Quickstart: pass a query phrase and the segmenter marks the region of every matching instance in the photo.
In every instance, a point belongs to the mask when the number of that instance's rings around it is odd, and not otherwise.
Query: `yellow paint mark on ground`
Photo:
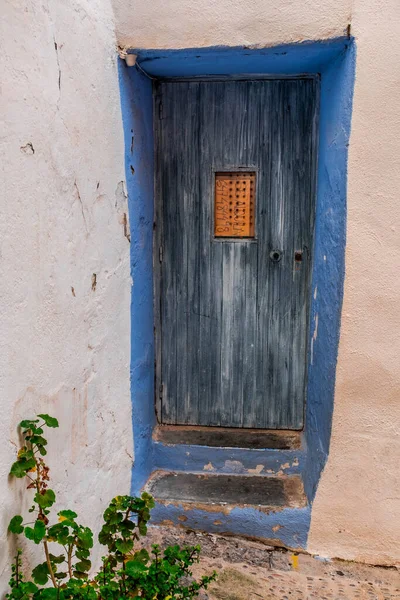
[[[299,565],[299,558],[298,554],[291,554],[292,569],[297,570]]]

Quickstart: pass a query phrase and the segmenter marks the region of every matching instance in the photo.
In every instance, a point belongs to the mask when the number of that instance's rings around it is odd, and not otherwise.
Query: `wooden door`
[[[160,261],[156,290],[157,392],[159,396],[159,418],[162,423],[234,427],[301,429],[303,425],[307,367],[308,325],[315,203],[317,107],[318,81],[312,78],[299,79],[236,81],[187,81],[158,83],[155,90],[156,169],[156,262]],[[221,227],[219,188],[222,184],[239,204],[226,204],[226,235]],[[230,207],[248,221],[238,234],[229,221]],[[243,213],[237,211],[243,193]]]

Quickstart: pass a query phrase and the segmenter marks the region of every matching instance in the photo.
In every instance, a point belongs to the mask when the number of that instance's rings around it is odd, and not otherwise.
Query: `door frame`
[[[329,450],[344,278],[346,221],[347,166],[356,60],[355,39],[345,36],[325,41],[317,41],[254,49],[233,47],[172,50],[130,49],[136,56],[136,67],[128,67],[123,59],[118,62],[121,104],[125,143],[125,160],[131,240],[130,250],[132,279],[131,326],[131,389],[135,458],[132,474],[132,492],[139,491],[151,471],[157,468],[158,462],[153,432],[155,426],[154,393],[155,374],[154,363],[153,270],[154,157],[152,84],[154,79],[164,78],[232,75],[248,77],[260,73],[283,76],[321,74],[320,126],[317,177],[317,206],[314,245],[314,265],[312,275],[312,299],[310,314],[307,402],[303,443],[307,451],[304,483],[308,498],[312,502]]]

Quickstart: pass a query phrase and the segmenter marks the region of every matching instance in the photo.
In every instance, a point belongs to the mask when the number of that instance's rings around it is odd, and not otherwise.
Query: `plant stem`
[[[125,576],[126,578],[125,571],[126,567],[125,560],[123,560],[122,574],[122,578],[123,590],[126,595],[126,585]]]
[[[58,588],[57,582],[55,578],[49,555],[48,545],[47,541],[43,542],[47,565],[52,582],[54,587]]]
[[[48,542],[44,539],[43,544],[46,558],[46,562],[53,585],[57,590],[58,586],[55,578],[53,569],[51,564],[48,546]],[[34,458],[36,463],[36,474],[37,472],[35,484],[38,495],[41,492],[40,487],[40,465],[34,454]],[[45,515],[41,506],[38,506],[38,517],[45,523],[46,523],[45,519]]]
[[[74,546],[74,542],[72,542],[69,546],[68,551],[67,560],[69,577],[71,578],[73,577],[72,572],[72,555]]]
[[[15,578],[17,586],[19,585],[19,554],[17,550],[16,559],[16,563]]]

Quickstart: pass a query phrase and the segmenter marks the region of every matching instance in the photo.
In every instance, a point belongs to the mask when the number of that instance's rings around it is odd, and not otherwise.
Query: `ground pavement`
[[[206,534],[166,526],[149,528],[150,543],[159,543],[163,546],[174,544],[200,544],[202,548],[202,560],[195,570],[195,575],[211,573],[215,569],[219,572],[218,581],[199,597],[202,600],[400,600],[400,571],[395,568],[378,567],[337,560],[327,561],[304,554],[297,554],[286,550],[273,548],[264,544],[239,538]]]

